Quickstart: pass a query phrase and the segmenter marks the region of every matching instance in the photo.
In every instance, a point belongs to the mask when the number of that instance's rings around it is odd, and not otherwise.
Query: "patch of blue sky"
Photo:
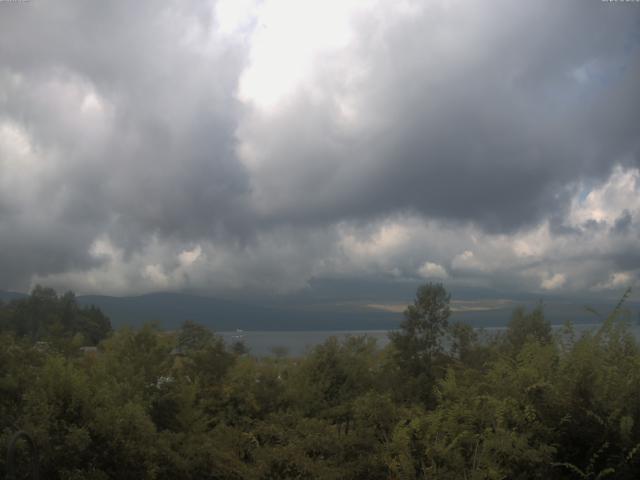
[[[637,62],[638,51],[640,50],[640,27],[638,30],[630,33],[625,42],[622,55],[614,58],[596,58],[584,63],[571,71],[570,75],[575,82],[574,85],[578,87],[573,92],[572,98],[581,101],[601,95],[605,91],[616,86],[629,72],[629,67],[632,63]]]
[[[578,198],[580,203],[584,203],[586,200],[589,194],[593,191],[595,186],[595,182],[590,180],[585,179],[581,183],[578,193]]]

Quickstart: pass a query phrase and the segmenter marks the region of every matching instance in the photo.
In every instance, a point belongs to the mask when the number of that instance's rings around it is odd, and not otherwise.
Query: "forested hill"
[[[365,302],[316,301],[312,298],[269,305],[259,302],[244,302],[177,293],[154,293],[145,295],[119,297],[99,295],[80,295],[76,297],[78,304],[85,307],[93,305],[97,307],[109,317],[113,326],[139,326],[151,321],[166,329],[176,329],[186,320],[198,322],[216,331],[258,330],[385,330],[397,328],[401,318],[401,314],[379,309],[368,308]],[[475,327],[503,327],[508,324],[513,308],[520,304],[533,308],[537,302],[530,300],[523,302],[512,302],[499,308],[452,312],[452,318],[469,324]],[[575,323],[597,323],[599,319],[585,309],[581,302],[545,302],[545,313],[549,323],[559,325],[570,319]],[[28,296],[22,293],[0,291],[0,300],[8,301]],[[613,303],[595,304],[590,301],[589,305],[605,313]],[[640,309],[637,303],[628,302],[628,306],[637,318]]]
[[[554,333],[540,306],[532,311],[516,308],[506,330],[481,339],[470,326],[450,321],[450,298],[442,285],[422,285],[387,345],[381,348],[370,336],[350,336],[340,341],[334,336],[299,358],[276,352],[270,357],[253,357],[238,343],[229,345],[205,327],[188,321],[171,333],[150,325],[112,330],[94,348],[81,348],[88,320],[99,318],[98,311],[76,306],[73,295],[56,296],[50,289],[36,289],[29,298],[3,305],[0,326],[0,445],[6,445],[17,431],[27,432],[38,449],[41,477],[50,480],[93,479],[327,480],[588,479],[637,480],[640,464],[640,346],[628,328],[628,316],[622,301],[596,330],[580,334],[569,326]],[[16,315],[40,320],[35,337],[15,329]],[[9,473],[5,454],[0,455],[0,479]],[[22,455],[18,462],[22,474],[28,467]]]
[[[163,328],[172,329],[177,328],[186,320],[195,321],[217,331],[226,331],[239,329],[248,330],[371,330],[396,328],[401,317],[398,313],[379,311],[361,307],[334,305],[288,306],[270,306],[176,293],[156,293],[131,297],[87,296],[77,297],[80,303],[86,305],[96,305],[110,317],[114,326],[125,325],[139,325],[151,321],[157,321]]]
[[[145,295],[120,297],[97,295],[82,295],[75,297],[78,304],[85,307],[96,306],[109,317],[114,327],[125,326],[140,326],[149,322],[155,322],[161,327],[167,329],[176,329],[186,320],[198,322],[216,331],[251,330],[383,330],[396,328],[401,317],[398,313],[372,309],[361,306],[328,304],[322,305],[282,305],[272,306],[178,293],[154,293]],[[26,294],[11,292],[0,292],[0,300],[7,302],[15,299],[26,298]]]

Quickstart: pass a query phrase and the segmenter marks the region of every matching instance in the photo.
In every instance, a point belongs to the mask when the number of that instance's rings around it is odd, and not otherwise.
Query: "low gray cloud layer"
[[[438,278],[454,284],[520,291],[607,292],[638,280],[640,129],[640,6],[634,3],[589,1],[487,2],[329,2],[324,5],[269,1],[252,3],[231,23],[228,12],[243,2],[83,2],[0,2],[0,288],[24,289],[39,281],[84,292],[124,293],[168,289],[220,293],[246,289],[279,292],[304,288],[313,278]]]

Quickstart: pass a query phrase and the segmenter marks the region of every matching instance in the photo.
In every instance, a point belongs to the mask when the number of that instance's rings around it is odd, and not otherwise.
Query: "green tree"
[[[214,334],[210,329],[198,323],[188,320],[183,323],[178,334],[177,347],[182,353],[186,353],[190,351],[194,351],[202,349],[211,344],[214,339]]]
[[[400,370],[405,391],[411,395],[417,395],[421,400],[429,402],[432,397],[432,389],[435,376],[435,362],[442,353],[442,341],[448,326],[448,319],[450,315],[450,295],[441,284],[426,283],[418,288],[413,305],[408,306],[404,313],[404,320],[400,326],[400,330],[391,333],[390,338],[394,351],[395,361]]]
[[[4,306],[0,306],[0,328],[5,331],[12,331],[18,336],[28,338],[32,341],[52,341],[64,350],[66,342],[78,334],[94,345],[107,337],[111,332],[111,322],[96,306],[80,307],[73,292],[68,292],[59,297],[54,290],[37,285],[28,297],[15,300]]]
[[[523,307],[518,307],[513,313],[507,329],[506,338],[515,351],[519,351],[527,341],[535,341],[544,344],[549,344],[552,340],[552,332],[550,323],[545,319],[543,306],[540,302],[532,312],[527,313]]]

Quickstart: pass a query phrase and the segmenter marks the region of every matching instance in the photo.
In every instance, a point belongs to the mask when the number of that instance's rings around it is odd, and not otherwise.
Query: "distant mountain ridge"
[[[95,305],[111,318],[114,326],[128,325],[137,326],[150,321],[156,321],[164,328],[171,329],[179,327],[186,319],[200,323],[218,331],[243,330],[314,330],[389,329],[397,327],[400,315],[388,312],[373,312],[368,309],[339,306],[328,308],[319,308],[312,306],[268,306],[179,293],[153,293],[132,297],[115,297],[94,295],[78,296],[78,302],[83,305]]]
[[[259,331],[364,330],[387,330],[397,328],[403,316],[397,309],[372,308],[365,302],[334,302],[327,300],[313,302],[310,297],[298,302],[262,303],[244,302],[180,293],[150,293],[145,295],[120,297],[101,295],[81,295],[76,298],[81,306],[96,305],[111,319],[113,327],[128,326],[138,327],[149,322],[156,322],[164,329],[176,329],[186,320],[198,322],[216,331],[233,331],[237,329]],[[454,311],[450,321],[461,321],[476,327],[501,327],[507,324],[516,305],[521,304],[531,309],[535,302],[525,301],[505,304],[491,309],[471,311]],[[562,324],[568,320],[578,323],[598,323],[600,319],[585,310],[583,304],[576,302],[545,302],[545,317],[553,324]],[[0,291],[0,300],[7,302],[28,296],[24,293]],[[599,303],[590,305],[606,316],[614,305]],[[636,302],[628,302],[626,306],[632,310],[631,320],[636,322],[640,305]]]
[[[325,303],[321,304],[301,303],[268,305],[207,297],[190,294],[162,292],[133,296],[80,295],[76,297],[78,304],[83,306],[94,305],[101,309],[111,320],[113,326],[118,327],[127,325],[137,327],[149,322],[157,322],[163,329],[176,329],[186,320],[198,322],[216,331],[253,330],[381,330],[397,328],[401,317],[398,313],[371,310],[363,305],[356,305]],[[26,297],[26,293],[0,291],[0,299],[5,302]]]
[[[27,296],[29,296],[28,295],[24,293],[8,291],[4,291],[0,290],[0,301],[7,302],[17,299],[23,298]]]

